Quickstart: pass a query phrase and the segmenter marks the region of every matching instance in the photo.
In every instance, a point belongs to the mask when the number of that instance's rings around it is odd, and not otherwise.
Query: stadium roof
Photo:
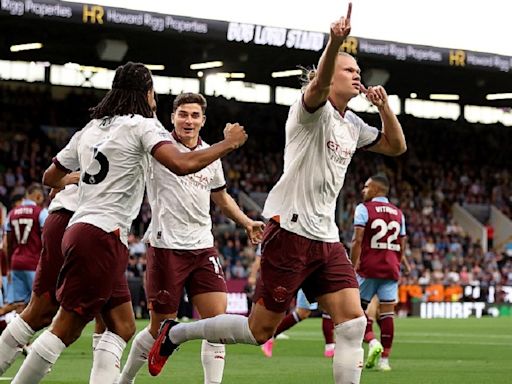
[[[512,56],[512,46],[503,41],[503,36],[512,36],[512,25],[504,0],[465,0],[462,8],[459,1],[433,0],[389,0],[385,1],[371,0],[351,0],[353,4],[352,22],[353,28],[352,33],[360,37],[379,40],[388,40],[420,45],[462,49]],[[182,1],[140,0],[97,0],[95,4],[184,16],[258,24],[296,29],[327,32],[330,24],[337,17],[344,15],[349,0],[317,0],[313,3],[301,3],[294,0],[260,0],[256,2],[245,2],[242,7],[239,0],[196,0],[192,2]]]
[[[183,17],[155,13],[48,0],[27,2],[4,0],[0,12],[0,60],[47,61],[53,64],[77,63],[114,69],[123,61],[141,61],[145,63],[165,65],[165,70],[157,74],[196,78],[198,72],[190,69],[190,64],[216,60],[223,61],[222,72],[241,72],[246,74],[244,81],[266,84],[298,87],[297,77],[272,78],[272,72],[293,69],[298,65],[311,66],[317,62],[328,35],[322,33],[282,28],[268,28],[262,25]],[[390,76],[386,84],[387,92],[406,97],[415,92],[419,98],[428,98],[428,94],[461,94],[461,103],[482,105],[509,106],[509,101],[487,101],[485,94],[512,92],[512,61],[511,57],[461,50],[440,48],[366,39],[355,36],[344,49],[356,55],[364,73],[378,76],[379,71],[367,71],[371,69],[381,69]],[[115,52],[122,47],[113,45],[109,40],[121,41],[127,43],[127,51],[120,61],[108,60],[102,54]],[[12,44],[43,42],[43,49],[13,52],[9,49]],[[23,8],[15,8],[19,2]]]

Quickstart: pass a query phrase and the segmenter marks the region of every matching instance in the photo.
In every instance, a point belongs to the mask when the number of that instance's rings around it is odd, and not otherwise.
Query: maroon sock
[[[334,324],[331,318],[322,317],[322,328],[325,340],[325,344],[333,344],[334,342]]]
[[[379,318],[378,323],[380,327],[381,331],[381,342],[384,349],[383,354],[382,352],[382,357],[388,357],[391,351],[394,335],[394,314],[390,313],[383,313]]]
[[[294,326],[296,324],[302,320],[295,311],[293,311],[286,315],[278,326],[274,334],[274,337]]]
[[[375,335],[373,331],[373,319],[369,318],[365,312],[365,316],[367,320],[367,323],[364,336],[364,342],[368,343],[375,338]]]

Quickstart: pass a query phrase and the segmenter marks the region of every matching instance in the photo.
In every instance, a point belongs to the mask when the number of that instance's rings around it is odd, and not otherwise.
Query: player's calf
[[[333,361],[333,371],[336,384],[359,384],[360,378],[363,365],[364,351],[362,347],[363,338],[366,325],[366,319],[363,315],[354,319],[339,324],[335,326],[336,343]]]

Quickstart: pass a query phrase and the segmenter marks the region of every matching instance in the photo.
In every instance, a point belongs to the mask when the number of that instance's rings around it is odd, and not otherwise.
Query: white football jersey
[[[301,97],[290,108],[286,126],[286,141],[284,155],[284,168],[283,175],[269,193],[263,211],[263,217],[270,218],[279,214],[282,228],[310,239],[331,242],[339,242],[339,232],[335,222],[335,209],[337,197],[343,185],[347,168],[356,149],[373,144],[380,138],[379,129],[370,126],[352,112],[348,110],[343,117],[329,101],[313,113],[306,111]]]
[[[213,236],[211,231],[212,227],[210,212],[210,192],[225,188],[226,184],[221,162],[217,160],[196,173],[184,176],[177,176],[154,159],[151,159],[147,179],[147,193],[152,212],[152,219],[144,239],[149,242],[152,246],[160,248],[190,250],[202,249],[212,247],[214,242]],[[182,152],[192,151],[180,142],[174,131],[171,140],[175,143],[177,148]],[[199,139],[198,145],[193,150],[206,148],[210,146]]]
[[[61,209],[65,209],[72,212],[76,211],[78,204],[78,186],[74,184],[70,184],[65,187],[65,189],[61,190],[52,200],[48,208],[49,213],[51,213]]]
[[[68,144],[56,157],[56,163],[69,170],[81,169],[78,207],[69,225],[80,222],[92,224],[107,232],[119,231],[121,241],[127,246],[127,237],[132,221],[138,215],[144,192],[144,178],[148,165],[148,154],[153,152],[159,145],[169,141],[169,134],[157,119],[143,117],[139,115],[127,115],[93,120],[84,128],[73,136]]]

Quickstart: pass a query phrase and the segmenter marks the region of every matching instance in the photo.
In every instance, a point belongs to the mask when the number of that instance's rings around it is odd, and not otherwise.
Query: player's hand
[[[337,43],[341,45],[345,39],[350,33],[351,29],[351,20],[352,4],[353,3],[349,2],[346,16],[343,16],[338,20],[332,23],[330,29],[330,37],[331,41]]]
[[[237,123],[232,124],[228,123],[224,129],[224,136],[225,140],[232,144],[233,148],[237,148],[241,146],[245,143],[248,138],[248,136],[245,131],[244,127]]]
[[[246,225],[245,229],[251,243],[255,245],[260,244],[262,240],[264,231],[265,225],[263,222],[250,220],[250,222]]]
[[[49,195],[50,200],[54,199],[57,194],[65,188],[51,188]]]
[[[361,83],[361,91],[366,97],[370,102],[378,108],[384,107],[388,102],[388,96],[386,90],[381,86],[376,86],[367,88]]]
[[[247,284],[251,287],[254,288],[256,284],[256,277],[252,275],[250,275],[247,280]]]
[[[74,184],[78,184],[80,180],[80,171],[76,171],[70,173],[65,176],[65,184],[67,185]]]

